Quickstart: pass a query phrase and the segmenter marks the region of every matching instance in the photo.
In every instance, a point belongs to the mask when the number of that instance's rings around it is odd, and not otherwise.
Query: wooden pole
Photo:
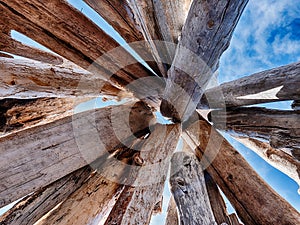
[[[201,119],[186,128],[182,135],[185,140],[195,152],[198,157],[201,161],[203,165],[208,165],[207,170],[232,204],[242,222],[249,225],[268,224],[296,224],[300,223],[300,214],[286,201],[280,196],[257,174],[240,154],[205,120]]]
[[[201,165],[194,155],[191,156],[184,152],[176,152],[173,156],[171,162],[171,173],[170,178],[171,190],[176,203],[178,208],[180,219],[180,224],[199,225],[209,225],[215,223],[215,219],[211,208],[209,199],[205,183],[204,176]]]

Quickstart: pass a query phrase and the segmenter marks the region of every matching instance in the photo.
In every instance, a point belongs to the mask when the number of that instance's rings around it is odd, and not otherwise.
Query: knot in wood
[[[133,159],[136,165],[140,166],[144,165],[144,160],[140,157],[139,153],[135,153],[133,157]]]
[[[211,18],[207,23],[207,27],[210,29],[212,29],[215,24],[213,20]]]

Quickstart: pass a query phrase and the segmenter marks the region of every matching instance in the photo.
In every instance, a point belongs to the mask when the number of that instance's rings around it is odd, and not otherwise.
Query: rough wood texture
[[[228,225],[231,225],[230,219],[228,214],[227,212],[226,205],[215,182],[211,176],[209,175],[207,171],[204,171],[204,175],[206,187],[210,202],[211,207],[216,221],[218,225],[222,225],[220,224],[225,223]]]
[[[20,198],[41,187],[45,186],[62,177],[106,154],[117,146],[122,142],[124,145],[129,144],[136,138],[131,135],[148,127],[150,122],[153,118],[152,112],[144,103],[140,102],[133,105],[126,105],[118,106],[113,108],[109,107],[85,112],[66,117],[51,123],[31,128],[0,138],[0,155],[2,159],[0,165],[0,200],[0,206],[3,206]]]
[[[108,95],[117,96],[120,90],[107,83],[103,77],[95,75],[83,69],[74,67],[59,66],[28,60],[12,59],[0,58],[0,71],[1,75],[0,80],[0,98],[15,98],[30,99],[38,97],[56,97],[60,98],[67,97],[97,97],[104,92]]]
[[[292,179],[300,186],[300,162],[298,161],[293,157],[285,152],[273,148],[268,144],[252,138],[242,137],[234,137],[234,139],[235,139],[247,147],[252,150],[262,158],[268,163],[288,176]],[[300,194],[300,190],[299,188],[299,192]]]
[[[179,225],[178,214],[176,203],[173,197],[171,196],[169,203],[168,210],[167,208],[167,213],[165,225]]]
[[[208,194],[206,188],[202,166],[194,155],[190,155],[184,152],[175,152],[171,160],[171,170],[170,179],[171,191],[172,193],[178,208],[180,219],[180,224],[199,225],[208,225],[215,224],[215,219],[211,208],[209,199]]]
[[[77,103],[81,102],[78,98],[75,105],[74,99],[62,98],[38,98],[36,99],[4,99],[0,100],[0,136],[9,134],[18,130],[24,129],[38,124],[42,124],[46,123],[68,116],[72,115],[73,111]],[[86,101],[89,99],[83,98],[82,101]]]
[[[233,213],[229,215],[231,221],[231,225],[240,225],[239,221],[235,213]]]
[[[132,13],[127,1],[123,0],[106,0],[102,1],[92,0],[83,0],[92,8],[114,28],[124,39],[127,43],[131,44],[131,46],[148,64],[157,74],[161,76],[159,69],[151,53],[150,46],[141,41],[145,41],[144,37],[139,26],[135,21]],[[132,44],[132,42],[140,42],[138,43]]]
[[[243,135],[252,138],[261,138],[270,141],[271,147],[291,151],[293,156],[300,160],[299,156],[300,150],[300,111],[294,110],[278,110],[254,107],[242,107],[224,111],[220,110],[213,111],[207,116],[213,123],[216,128],[227,131],[234,132],[239,136]]]
[[[130,178],[128,175],[130,168],[128,163],[133,157],[131,153],[133,153],[129,148],[121,148],[117,150],[122,157],[109,157],[94,163],[98,165],[98,167],[94,175],[84,184],[70,196],[64,202],[38,222],[37,225],[54,225],[92,224],[99,224],[105,217],[105,216],[111,209],[115,203],[123,189],[123,183]]]
[[[259,176],[239,153],[205,120],[201,119],[188,127],[182,135],[184,139],[196,153],[198,157],[204,165],[211,165],[206,169],[224,193],[234,207],[243,223],[248,225],[269,224],[300,224],[300,214],[288,203],[280,196],[263,180]]]
[[[29,46],[26,45],[10,37],[10,35],[2,32],[0,31],[0,51],[8,52],[9,53],[27,58],[54,65],[59,65],[63,63],[63,59],[60,57],[51,53],[43,51],[33,47]]]
[[[220,85],[220,86],[207,90],[198,105],[198,108],[205,108],[210,106],[221,107],[218,104],[220,98],[220,94],[222,92],[226,107],[242,106],[263,103],[287,100],[300,100],[300,62],[292,64],[264,71],[229,82]]]
[[[156,204],[161,201],[161,199],[170,159],[172,154],[175,150],[180,134],[180,126],[176,125],[163,125],[157,124],[152,132],[142,145],[138,147],[139,151],[134,160],[135,166],[130,174],[132,185],[125,188],[113,209],[107,219],[105,224],[131,225],[144,225],[149,224],[152,214]]]
[[[4,28],[14,29],[22,33],[38,42],[53,51],[67,59],[84,68],[90,68],[90,65],[97,60],[94,64],[93,70],[101,75],[109,77],[115,73],[112,79],[117,85],[123,86],[138,78],[143,77],[152,76],[151,72],[147,71],[141,64],[136,63],[125,67],[128,62],[135,62],[134,58],[123,48],[119,48],[118,54],[114,57],[106,57],[98,58],[103,54],[119,46],[120,45],[109,36],[90,20],[66,2],[61,0],[48,1],[30,0],[1,0],[0,7],[2,11],[1,17]]]
[[[185,121],[192,115],[195,110],[197,105],[200,100],[208,82],[218,67],[219,58],[229,45],[233,31],[248,1],[249,0],[232,0],[220,1],[216,0],[210,1],[201,1],[193,0],[187,19],[182,31],[182,35],[178,46],[176,52],[174,60],[168,74],[169,79],[166,86],[164,97],[160,108],[163,115],[172,118],[176,121]]]
[[[134,23],[138,25],[141,32],[144,38],[148,43],[150,47],[152,53],[162,75],[166,77],[167,70],[172,62],[174,57],[175,51],[173,43],[177,43],[180,34],[188,12],[189,7],[191,0],[184,0],[166,1],[162,0],[156,1],[147,1],[149,0],[135,1],[131,0],[127,2],[129,9],[126,11],[130,11],[130,15],[134,21]]]
[[[85,182],[90,176],[92,171],[90,167],[86,166],[70,174],[47,186],[31,194],[20,201],[13,206],[10,210],[0,217],[0,224],[33,224],[50,211],[60,203],[65,200]]]

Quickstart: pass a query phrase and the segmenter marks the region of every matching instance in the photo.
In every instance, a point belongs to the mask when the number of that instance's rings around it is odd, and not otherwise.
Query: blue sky
[[[219,77],[219,82],[224,82],[229,81],[264,70],[294,62],[300,61],[300,0],[263,0],[259,1],[255,0],[250,0],[233,35],[230,47],[223,55],[220,60]],[[286,199],[300,212],[300,197],[297,193],[298,187],[296,183],[286,176],[266,163],[253,152],[226,135],[226,137],[240,152],[262,177],[266,181],[282,196]],[[110,26],[92,10],[81,1],[77,0],[69,0],[69,2],[89,17],[108,33],[114,36],[122,45],[126,43],[118,36],[116,36]],[[266,107],[289,109],[290,102],[265,104]],[[163,224],[162,217],[156,217],[151,224]],[[26,39],[15,34],[20,40],[27,41]],[[167,201],[165,201],[164,208],[167,206]],[[31,45],[36,45],[32,41]],[[98,102],[99,107],[102,104]]]

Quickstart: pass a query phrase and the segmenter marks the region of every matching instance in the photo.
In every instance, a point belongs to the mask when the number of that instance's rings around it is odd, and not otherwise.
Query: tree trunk
[[[33,224],[50,211],[60,203],[64,201],[75,191],[88,179],[92,171],[90,166],[86,166],[68,175],[41,189],[26,197],[14,205],[10,210],[0,217],[0,224]]]
[[[248,225],[269,224],[296,224],[300,223],[300,214],[287,202],[265,183],[240,154],[205,120],[201,119],[187,127],[183,135],[184,139],[196,153],[201,162],[221,189],[234,207],[243,223]]]
[[[210,203],[214,216],[215,219],[218,225],[220,225],[223,223],[227,223],[225,224],[231,225],[230,219],[228,214],[227,212],[226,205],[215,182],[211,176],[209,175],[207,171],[204,171],[204,175],[206,186],[207,192],[209,197]]]
[[[104,92],[108,95],[117,96],[121,90],[114,87],[107,83],[103,77],[99,76],[95,76],[91,73],[80,68],[75,68],[63,66],[56,66],[46,63],[37,62],[30,60],[11,59],[1,58],[0,61],[0,72],[2,75],[0,79],[0,98],[16,98],[29,99],[39,97],[60,97],[58,98],[67,97],[97,97]]]
[[[268,144],[252,138],[242,137],[234,137],[234,140],[235,139],[253,151],[266,161],[268,163],[291,178],[292,179],[300,186],[300,162],[290,155],[280,150],[278,150],[273,148]],[[299,192],[300,194],[300,190],[299,188]]]
[[[198,105],[198,108],[217,108],[224,107],[219,103],[224,101],[227,107],[231,107],[242,106],[287,100],[300,100],[300,62],[264,71],[229,82],[222,84],[218,87],[212,88],[206,91]]]
[[[22,43],[11,38],[9,34],[7,34],[2,31],[0,31],[0,50],[6,52],[16,55],[35,60],[42,62],[47,63],[54,65],[60,65],[63,63],[63,59],[60,57],[49,52],[46,52],[30,46],[28,46]]]
[[[156,204],[161,201],[161,199],[170,159],[172,154],[175,150],[180,134],[180,125],[170,125],[166,126],[157,124],[152,132],[142,145],[136,146],[135,147],[138,151],[134,158],[134,164],[129,176],[131,179],[127,181],[128,185],[124,190],[107,219],[105,224],[131,225],[144,225],[149,224],[152,214]]]
[[[180,219],[180,224],[199,225],[208,225],[215,224],[215,220],[210,204],[208,195],[205,184],[204,175],[200,164],[196,157],[192,155],[192,156],[184,152],[178,152],[173,155],[171,162],[171,173],[170,177],[171,191],[172,193],[178,208]]]
[[[174,60],[168,74],[168,79],[162,103],[160,108],[163,115],[171,118],[175,121],[186,121],[194,112],[198,103],[199,102],[208,82],[218,67],[219,58],[229,45],[233,31],[248,1],[249,0],[205,1],[198,1],[194,0],[192,4],[182,31],[181,39],[177,48]]]
[[[236,108],[225,111],[221,110],[211,111],[208,117],[213,123],[216,128],[236,133],[237,137],[243,135],[252,138],[261,138],[270,142],[271,147],[284,150],[291,150],[293,156],[299,160],[300,142],[300,119],[299,121],[300,111],[294,110],[289,111],[287,110],[278,110],[253,107],[244,107],[240,108]]]
[[[125,105],[114,107],[113,109],[109,107],[77,114],[73,116],[69,116],[51,123],[31,128],[0,138],[0,156],[3,159],[0,164],[0,200],[0,206],[3,206],[20,198],[41,187],[45,186],[82,167],[94,161],[99,157],[106,157],[109,152],[113,152],[115,147],[121,144],[128,145],[137,138],[132,134],[136,134],[141,130],[145,135],[150,122],[153,118],[152,112],[144,103],[139,102],[133,105]]]
[[[165,225],[179,225],[178,214],[177,210],[176,203],[173,197],[171,196],[169,203],[168,209],[167,212],[166,220]]]

